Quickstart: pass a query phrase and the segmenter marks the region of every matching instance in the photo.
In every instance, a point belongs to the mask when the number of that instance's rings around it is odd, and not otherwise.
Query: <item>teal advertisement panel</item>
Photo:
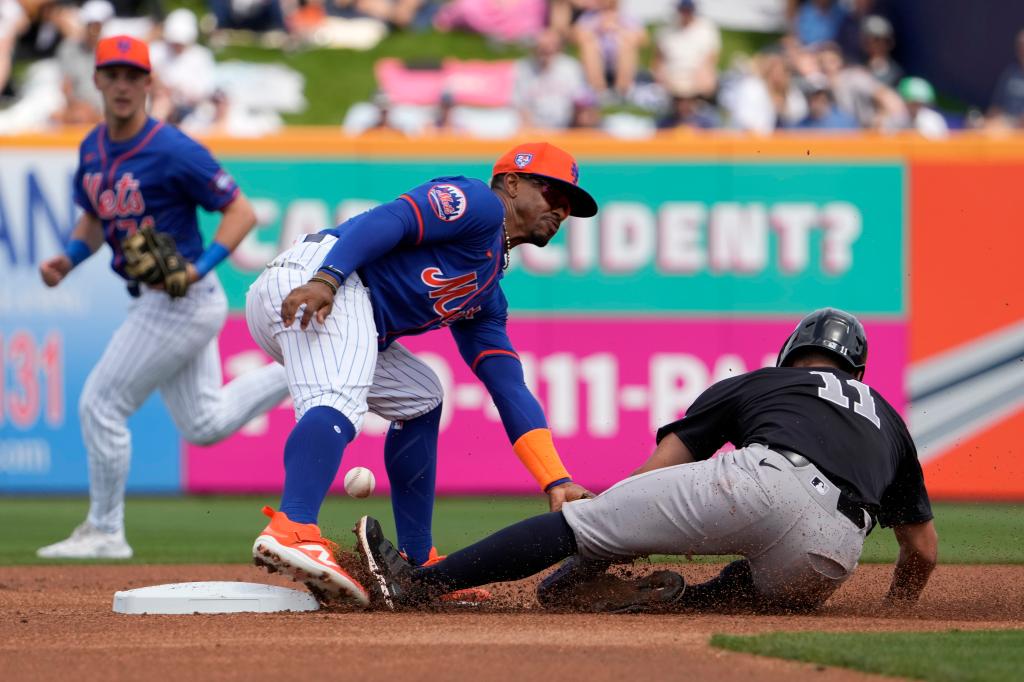
[[[580,181],[602,205],[598,217],[569,220],[546,248],[516,248],[506,287],[513,312],[535,313],[576,311],[632,314],[709,313],[731,312],[749,314],[798,313],[828,304],[872,314],[899,315],[905,313],[905,170],[901,163],[660,163],[655,162],[583,162]],[[487,179],[490,165],[475,161],[292,161],[226,157],[223,161],[255,203],[261,225],[220,272],[234,309],[242,309],[245,289],[262,266],[300,234],[330,226],[436,176],[459,173]],[[217,217],[204,216],[204,229],[211,235]]]

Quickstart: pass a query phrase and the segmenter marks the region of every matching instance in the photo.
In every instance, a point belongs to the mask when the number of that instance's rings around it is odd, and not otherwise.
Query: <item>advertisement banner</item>
[[[505,282],[512,310],[523,312],[700,312],[802,313],[827,304],[869,315],[905,313],[903,167],[895,163],[673,163],[621,160],[613,162],[588,161],[581,166],[580,183],[601,200],[600,214],[590,219],[571,218],[546,248],[527,246],[513,251],[513,264]],[[262,224],[219,271],[233,309],[243,309],[244,292],[260,268],[303,233],[320,231],[443,173],[459,173],[487,180],[491,167],[477,161],[288,161],[229,158],[224,162],[254,202]],[[205,216],[206,233],[212,234],[216,217]]]
[[[775,363],[778,351],[797,319],[559,318],[517,317],[510,321],[509,333],[522,359],[529,385],[544,407],[557,446],[569,470],[585,485],[600,490],[629,475],[653,451],[656,428],[681,416],[699,393],[718,380]],[[445,388],[446,401],[442,415],[436,487],[440,493],[535,493],[538,487],[513,452],[487,392],[461,359],[449,334],[441,331],[406,340],[405,344],[434,369]],[[187,447],[186,488],[192,492],[278,492],[283,482],[282,448],[295,419],[290,404],[250,423],[239,434],[213,447]],[[902,373],[905,364],[906,328],[902,322],[865,319],[872,346],[871,361],[866,380],[899,410],[905,408]],[[369,418],[362,434],[346,450],[334,489],[340,490],[344,472],[354,466],[365,466],[376,472],[379,490],[389,490],[383,464],[384,421]],[[233,316],[220,339],[226,378],[266,361],[261,351],[254,350],[243,319]]]
[[[125,314],[129,299],[122,280],[109,271],[110,252],[106,247],[73,271],[58,288],[48,289],[39,278],[39,263],[61,252],[77,216],[70,193],[75,157],[74,152],[38,151],[23,153],[5,151],[0,176],[0,437],[0,492],[80,492],[88,489],[87,459],[79,428],[78,402],[86,377]],[[155,396],[128,423],[134,434],[135,453],[128,482],[129,492],[165,492],[181,490],[179,435]]]

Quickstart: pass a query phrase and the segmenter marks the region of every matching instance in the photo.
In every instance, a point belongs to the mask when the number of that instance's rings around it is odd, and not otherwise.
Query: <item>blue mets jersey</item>
[[[105,124],[101,124],[91,131],[80,145],[79,166],[74,179],[74,198],[78,206],[101,219],[106,241],[113,250],[112,268],[123,276],[124,260],[120,245],[124,237],[143,227],[152,227],[173,237],[183,257],[192,263],[203,252],[203,245],[196,214],[197,205],[211,211],[221,210],[233,200],[239,191],[233,179],[220,166],[207,149],[177,129],[150,118],[138,134],[127,141],[110,141]]]
[[[504,207],[492,190],[483,182],[461,176],[439,177],[415,188],[392,201],[325,231],[339,238],[324,262],[347,273],[357,270],[365,285],[369,287],[381,350],[399,337],[419,334],[441,327],[451,327],[464,359],[473,367],[490,354],[515,354],[506,334],[507,301],[499,285],[502,278],[505,240],[503,228]]]

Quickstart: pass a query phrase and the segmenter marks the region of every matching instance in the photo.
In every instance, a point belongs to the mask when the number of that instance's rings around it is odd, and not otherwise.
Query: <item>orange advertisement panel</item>
[[[1021,439],[1024,433],[1024,301],[1019,272],[1024,239],[1019,208],[1020,180],[1024,175],[1024,160],[918,161],[910,166],[911,269],[910,274],[910,366],[907,377],[910,425],[920,450],[929,489],[935,498],[1024,499],[1024,460],[1021,456]]]

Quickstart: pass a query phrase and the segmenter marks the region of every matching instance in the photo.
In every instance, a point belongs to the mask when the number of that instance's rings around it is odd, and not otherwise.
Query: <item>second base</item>
[[[159,585],[116,592],[113,601],[113,612],[127,614],[201,614],[255,612],[310,611],[318,610],[319,606],[315,598],[309,593],[287,588],[255,583],[211,581]]]

